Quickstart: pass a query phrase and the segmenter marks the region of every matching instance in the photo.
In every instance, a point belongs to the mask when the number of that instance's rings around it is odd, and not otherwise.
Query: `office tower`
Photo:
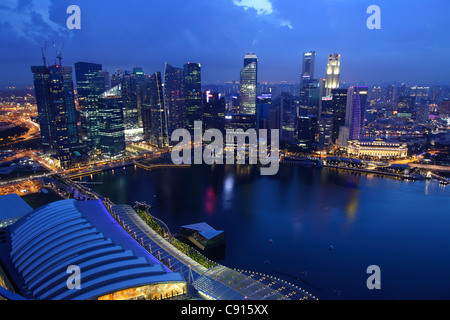
[[[442,117],[450,117],[450,100],[448,99],[443,99],[440,105],[439,111],[439,115]]]
[[[123,106],[124,120],[126,130],[135,129],[139,128],[139,119],[137,97],[137,89],[136,78],[134,74],[130,74],[127,70],[121,77],[119,77],[121,86]],[[117,86],[117,79],[115,82],[115,86]]]
[[[185,108],[186,107],[184,87],[184,74],[183,69],[173,67],[167,63],[165,64],[164,83],[164,100],[167,118],[168,128],[168,136],[171,137],[173,131],[177,129],[183,129],[186,127]]]
[[[98,112],[99,124],[99,143],[100,149],[103,155],[113,158],[125,154],[125,132],[123,112],[121,84],[119,84],[100,95],[98,100],[99,106]]]
[[[336,89],[339,88],[340,68],[340,54],[339,54],[333,53],[335,54],[330,54],[328,57],[328,61],[326,71],[326,81],[325,85],[326,89],[326,94],[324,95],[328,95],[330,94],[332,89]]]
[[[75,71],[79,105],[84,116],[81,127],[82,135],[86,135],[88,148],[95,149],[99,147],[99,136],[98,99],[99,95],[105,92],[105,78],[103,73],[101,64],[83,62],[75,63]]]
[[[315,51],[311,51],[303,53],[302,68],[301,82],[316,79],[314,78],[315,70],[315,59],[316,55]]]
[[[142,127],[143,124],[141,114],[142,116],[142,105],[145,92],[145,76],[144,72],[142,68],[133,68],[133,72],[131,76],[131,82],[133,93],[134,96],[135,94],[136,99],[137,125],[134,126],[136,127]]]
[[[250,53],[245,56],[244,61],[244,67],[241,71],[240,78],[240,108],[239,113],[244,114],[256,114],[256,108],[257,86],[257,73],[258,61],[257,57],[255,53]]]
[[[269,93],[264,93],[258,97],[257,102],[257,130],[260,129],[269,129],[270,109],[271,109],[272,99],[272,95]]]
[[[190,131],[193,135],[194,125],[194,121],[202,121],[202,102],[201,79],[201,65],[198,63],[186,63],[184,66],[184,76],[185,102],[185,111],[186,129]]]
[[[321,117],[325,114],[329,114],[333,116],[332,136],[331,139],[332,143],[335,144],[339,136],[339,131],[340,127],[345,126],[346,117],[347,97],[348,89],[332,89],[330,95],[326,97],[322,98]]]
[[[203,96],[203,128],[205,131],[209,129],[217,129],[224,133],[225,125],[225,97],[222,97],[218,92],[214,92],[206,91]]]
[[[388,85],[386,89],[385,90],[384,97],[384,101],[387,102],[394,102],[395,100],[396,93],[396,89],[394,85]]]
[[[380,86],[376,86],[372,88],[371,94],[370,96],[370,100],[379,101],[382,99],[382,90]]]
[[[159,147],[164,148],[168,146],[168,141],[166,116],[164,105],[163,89],[160,72],[156,72],[148,77],[148,83],[145,98],[143,105],[143,118],[144,138],[152,144]]]
[[[412,86],[410,90],[410,95],[414,97],[416,97],[416,103],[421,104],[428,104],[430,101],[430,87],[418,86]]]
[[[296,123],[296,133],[297,145],[302,149],[306,151],[310,151],[314,149],[317,143],[318,128],[317,117],[312,115],[306,116],[301,116],[297,118]]]
[[[275,129],[280,130],[281,119],[280,112],[280,104],[278,103],[272,102],[272,103],[269,110],[269,130]]]
[[[311,80],[307,80],[303,81],[300,94],[300,105],[299,114],[304,116],[309,115],[314,115],[318,118],[320,110],[321,91],[321,83],[316,78]]]
[[[397,117],[402,118],[407,118],[411,119],[415,108],[415,103],[416,97],[408,96],[399,96],[399,101],[397,105]]]
[[[31,66],[31,70],[33,74],[36,100],[40,127],[42,146],[44,154],[54,155],[60,161],[60,165],[64,167],[68,166],[71,154],[77,146],[78,142],[78,136],[77,119],[74,100],[74,93],[72,77],[72,67],[55,65],[49,67],[45,66]]]
[[[346,120],[346,125],[349,129],[349,140],[357,140],[362,138],[364,125],[367,101],[368,87],[364,86],[353,86],[348,89],[347,97]]]
[[[332,145],[333,127],[333,122],[334,118],[333,114],[325,113],[327,114],[322,114],[319,121],[319,143],[322,147],[327,148],[331,146]]]
[[[399,90],[399,96],[401,97],[405,97],[410,95],[410,87],[408,85],[404,84],[402,84]]]
[[[109,90],[110,88],[111,90],[111,80],[109,72],[105,71],[102,72],[104,79],[105,87],[105,91]]]
[[[295,143],[295,135],[296,127],[295,129],[297,114],[297,110],[293,96],[287,93],[282,93],[280,97],[280,115],[281,115],[280,119],[281,121],[280,126],[281,130],[280,135],[280,141],[281,141],[289,145]]]

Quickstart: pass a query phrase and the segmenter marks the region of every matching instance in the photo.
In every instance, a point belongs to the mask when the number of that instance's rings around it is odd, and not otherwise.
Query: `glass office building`
[[[74,93],[72,77],[72,67],[56,65],[51,66],[32,66],[31,70],[33,74],[36,100],[38,111],[38,119],[40,126],[43,153],[55,156],[60,162],[61,166],[68,166],[70,157],[78,143],[78,136],[77,119],[74,98]]]

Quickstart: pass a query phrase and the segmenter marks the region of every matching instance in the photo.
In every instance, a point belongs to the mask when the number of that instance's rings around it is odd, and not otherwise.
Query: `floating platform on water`
[[[204,222],[199,223],[187,225],[180,227],[181,231],[181,236],[189,241],[202,250],[207,250],[216,247],[225,243],[225,232],[222,230],[217,230],[212,227]]]

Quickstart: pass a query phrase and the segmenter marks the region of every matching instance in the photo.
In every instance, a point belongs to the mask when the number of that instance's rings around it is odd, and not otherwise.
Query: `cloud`
[[[6,0],[0,7],[0,15],[2,24],[9,25],[13,32],[13,35],[19,38],[24,38],[33,43],[36,44],[44,37],[51,35],[53,38],[61,36],[67,36],[67,28],[56,23],[50,19],[50,8],[53,3],[49,0]]]
[[[292,24],[290,20],[279,17],[278,12],[274,8],[270,0],[233,0],[233,4],[240,7],[244,7],[244,10],[252,9],[256,10],[257,16],[261,18],[264,21],[268,22],[274,26],[279,27],[286,27],[292,30],[293,28]]]
[[[257,15],[269,15],[273,13],[273,8],[272,3],[268,0],[234,0],[233,3],[238,6],[242,7],[246,10],[250,8],[251,8],[257,11]]]
[[[287,27],[292,30],[293,28],[292,24],[290,20],[282,20],[280,24],[281,27]]]

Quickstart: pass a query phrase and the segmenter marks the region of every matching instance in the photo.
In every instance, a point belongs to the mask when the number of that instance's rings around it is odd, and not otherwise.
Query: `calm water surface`
[[[152,214],[164,220],[173,233],[178,233],[181,225],[203,222],[226,232],[226,245],[223,255],[218,262],[230,267],[261,272],[277,276],[300,286],[321,299],[450,299],[450,186],[444,187],[433,181],[412,182],[323,168],[306,168],[298,166],[282,166],[276,176],[260,176],[258,168],[247,166],[194,166],[190,168],[159,169],[151,171],[130,167],[83,178],[88,181],[100,181],[104,184],[92,185],[94,190],[108,197],[117,204],[132,204],[136,201],[145,201],[153,206]],[[368,265],[378,265],[381,269],[381,290],[368,290],[366,286]],[[341,290],[338,296],[334,290]]]

